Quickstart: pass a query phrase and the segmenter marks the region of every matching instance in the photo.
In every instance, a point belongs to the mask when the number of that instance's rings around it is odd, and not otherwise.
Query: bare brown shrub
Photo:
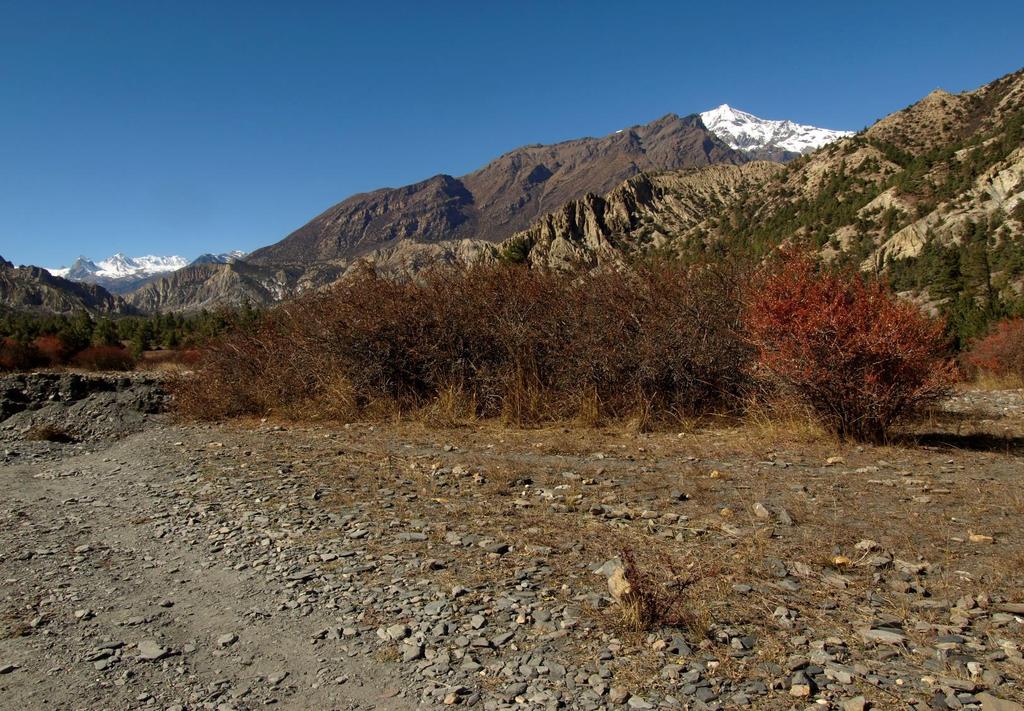
[[[6,371],[27,370],[44,365],[47,361],[34,345],[23,343],[11,337],[0,339],[0,371]]]
[[[205,350],[193,375],[179,379],[175,390],[181,411],[189,417],[207,418],[276,412],[292,416],[348,418],[373,411],[412,412],[447,421],[499,416],[516,424],[582,416],[593,423],[605,417],[635,419],[642,428],[660,418],[733,407],[742,394],[749,351],[739,333],[738,277],[730,271],[665,264],[645,265],[626,272],[560,274],[511,264],[432,269],[412,280],[395,280],[363,268],[326,292],[309,295],[271,311],[253,328],[237,330]]]
[[[1024,378],[1024,318],[1002,320],[994,324],[988,333],[971,344],[971,349],[964,355],[964,362],[977,373],[994,376],[1003,380],[1021,382]]]
[[[697,636],[706,635],[710,625],[710,614],[696,593],[695,586],[706,579],[717,576],[717,571],[709,570],[682,572],[677,562],[664,555],[653,558],[649,555],[642,564],[633,550],[624,550],[621,555],[623,567],[622,573],[625,583],[621,588],[617,599],[623,624],[629,632],[638,633],[648,632],[660,627],[673,627],[685,630]]]

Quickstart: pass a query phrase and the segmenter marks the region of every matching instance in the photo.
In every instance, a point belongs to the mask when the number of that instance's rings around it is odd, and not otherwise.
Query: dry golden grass
[[[430,402],[417,410],[414,414],[414,418],[419,420],[428,426],[438,428],[452,428],[470,425],[477,421],[477,413],[478,409],[475,395],[458,385],[449,385],[441,390]]]
[[[1024,376],[1013,374],[1009,374],[999,375],[985,371],[981,371],[972,379],[970,383],[961,387],[965,390],[996,391],[1024,389]]]

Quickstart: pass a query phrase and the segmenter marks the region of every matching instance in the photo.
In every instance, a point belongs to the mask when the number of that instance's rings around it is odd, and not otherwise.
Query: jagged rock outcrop
[[[83,310],[96,314],[111,315],[121,315],[130,313],[131,309],[120,297],[112,295],[101,286],[75,282],[50,274],[47,270],[33,266],[17,267],[0,257],[0,304],[11,309],[40,311],[61,314],[68,314]]]
[[[302,274],[294,271],[276,270],[253,266],[241,261],[230,263],[208,263],[194,264],[147,284],[127,296],[132,307],[144,312],[194,311],[204,309],[230,308],[244,305],[265,305],[290,297],[302,289]],[[327,268],[320,275],[324,283],[334,281],[341,272]]]
[[[629,179],[605,196],[588,195],[544,216],[531,227],[512,236],[502,246],[502,253],[507,258],[556,268],[583,267],[620,263],[630,255],[650,250],[681,248],[687,239],[697,237],[711,217],[782,171],[781,165],[768,162],[754,162],[738,166],[723,165],[651,176],[644,174]]]

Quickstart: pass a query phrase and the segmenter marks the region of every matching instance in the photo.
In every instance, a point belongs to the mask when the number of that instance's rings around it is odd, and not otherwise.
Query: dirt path
[[[329,613],[316,609],[279,611],[281,588],[250,569],[236,570],[220,546],[208,543],[215,520],[195,497],[196,473],[180,456],[173,430],[159,427],[132,436],[107,449],[54,463],[10,465],[0,469],[0,592],[7,635],[0,639],[0,665],[18,667],[0,677],[4,708],[252,708],[272,702],[283,708],[411,708],[384,664],[315,639],[320,631],[336,623]],[[140,659],[141,651],[159,659]]]

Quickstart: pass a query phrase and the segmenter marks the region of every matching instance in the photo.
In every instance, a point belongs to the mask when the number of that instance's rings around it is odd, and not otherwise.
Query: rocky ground
[[[157,383],[143,378],[84,379],[60,375],[0,380],[0,697],[5,708],[354,708],[473,707],[764,709],[1022,709],[1024,700],[1024,462],[1024,398],[1020,392],[965,392],[923,428],[890,447],[845,446],[791,427],[720,422],[653,434],[561,428],[510,431],[488,422],[442,431],[413,423],[324,427],[253,421],[213,426],[182,425],[155,413],[163,400]],[[673,578],[676,602],[688,613],[675,624],[637,633],[626,625],[606,583],[624,553],[655,582]],[[59,427],[71,442],[27,440],[44,425]]]

